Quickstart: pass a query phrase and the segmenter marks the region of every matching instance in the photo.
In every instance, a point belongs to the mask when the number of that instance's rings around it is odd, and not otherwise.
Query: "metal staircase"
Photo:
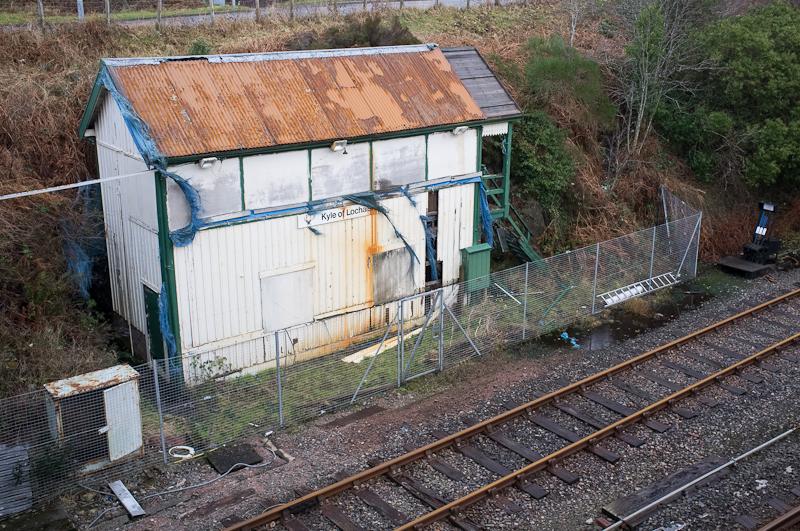
[[[519,259],[524,262],[536,262],[543,258],[533,249],[533,236],[517,210],[511,205],[509,189],[502,174],[487,174],[485,168],[482,176],[492,219],[499,224],[504,233],[504,240],[509,250]]]

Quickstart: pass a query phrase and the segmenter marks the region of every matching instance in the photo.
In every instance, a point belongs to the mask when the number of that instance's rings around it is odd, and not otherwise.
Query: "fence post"
[[[157,3],[157,10],[156,25],[157,29],[161,29],[162,10],[163,8],[163,0],[158,0]]]
[[[362,11],[366,12],[367,10],[367,0],[363,0],[362,5]]]
[[[255,17],[257,22],[261,22],[261,13],[260,0],[255,0]]]
[[[111,13],[110,0],[105,0],[104,4],[107,25],[111,25]]]
[[[294,0],[289,0],[290,7],[290,11],[289,16],[290,20],[294,20],[295,12],[295,4]]]
[[[600,247],[599,241],[596,245],[596,252],[595,263],[593,284],[592,297],[592,314],[594,314],[596,310],[596,294],[598,274],[599,265]]]
[[[702,226],[702,218],[703,214],[701,210],[699,214],[698,225],[698,234],[695,252],[695,257],[693,266],[692,271],[692,277],[696,277],[699,257],[699,253],[700,241]]]
[[[438,364],[440,373],[444,368],[444,314],[445,310],[444,301],[444,288],[440,288],[439,305],[440,316],[439,319],[439,327],[438,350]]]
[[[275,330],[274,334],[275,348],[277,388],[278,402],[279,426],[284,428],[283,394],[282,389],[281,367],[280,360],[280,347],[279,332]]]
[[[42,30],[44,30],[45,21],[44,16],[44,11],[43,0],[37,0],[37,10],[39,23]]]
[[[168,463],[166,446],[162,404],[161,400],[159,379],[158,378],[157,362],[154,358],[151,362],[152,373],[154,384],[156,404],[158,412],[159,420],[160,440],[164,465]]]
[[[655,251],[656,235],[656,231],[657,227],[655,225],[653,228],[653,232],[651,250],[651,257],[649,269],[649,277],[647,278],[653,279],[654,261]]]
[[[404,7],[404,0],[400,0],[399,4],[399,8],[401,11]]]
[[[398,341],[397,350],[398,372],[398,387],[402,386],[403,378],[403,354],[404,332],[403,302],[402,300],[398,302]]]
[[[209,0],[209,10],[211,22],[212,24],[216,21],[215,20],[214,1],[215,0]]]
[[[698,215],[698,219],[684,253],[678,268],[676,271],[676,277],[680,277],[680,272],[684,264],[684,263],[697,233],[698,239],[698,247],[699,245],[699,228],[702,215]]]
[[[333,7],[333,11],[335,15],[338,15],[338,4],[337,0],[333,0],[332,3]]]
[[[77,16],[79,20],[84,20],[84,16],[85,16],[83,0],[77,0]]]
[[[527,335],[527,316],[528,294],[528,290],[529,268],[530,262],[526,262],[525,265],[524,295],[523,304],[523,326],[522,339],[525,340]]]

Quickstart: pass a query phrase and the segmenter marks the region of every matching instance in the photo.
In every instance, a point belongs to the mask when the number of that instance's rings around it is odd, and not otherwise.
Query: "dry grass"
[[[78,140],[75,132],[101,57],[186,54],[196,40],[208,42],[215,53],[259,52],[284,49],[299,36],[316,36],[342,20],[331,17],[289,22],[272,17],[261,24],[245,21],[167,28],[160,32],[151,27],[106,26],[100,23],[58,26],[44,34],[27,31],[0,31],[0,151],[0,194],[81,180],[94,174],[92,148]],[[80,225],[80,211],[74,208],[74,192],[0,203],[0,383],[0,394],[110,363],[116,355],[107,345],[107,328],[98,323],[87,308],[76,302],[66,271],[60,226],[68,218]],[[635,230],[654,220],[657,188],[663,181],[683,197],[704,200],[681,161],[665,158],[661,146],[654,139],[645,156],[649,162],[619,180],[612,195],[606,192],[599,132],[586,128],[579,106],[561,103],[547,109],[570,134],[570,143],[580,163],[574,186],[573,216],[566,226],[550,228],[543,240],[573,247]],[[475,45],[490,62],[524,65],[528,38],[566,32],[566,16],[553,1],[498,9],[483,7],[465,11],[452,9],[408,10],[399,15],[420,40],[444,45]],[[753,221],[723,202],[706,217],[702,255],[711,259],[725,250],[742,244],[739,225],[748,232]],[[621,53],[621,40],[598,35],[598,20],[591,20],[578,30],[577,45],[585,54],[597,57]],[[520,96],[520,88],[505,79],[513,95]],[[794,203],[794,213],[800,212],[800,203]]]

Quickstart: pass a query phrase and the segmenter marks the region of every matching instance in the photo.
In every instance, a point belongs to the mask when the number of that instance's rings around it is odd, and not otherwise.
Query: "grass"
[[[0,11],[0,25],[21,25],[39,22],[36,12],[21,11]],[[129,11],[112,12],[111,19],[115,21],[127,21],[149,19],[154,19],[158,16],[156,10],[127,10]],[[198,7],[196,8],[178,8],[162,10],[162,17],[170,17],[200,15],[209,15],[209,7]],[[60,24],[74,22],[78,22],[76,14],[45,15],[45,22],[49,24]],[[214,10],[215,14],[225,14],[240,11],[252,11],[246,7],[225,5],[227,6],[215,6]],[[104,21],[106,15],[98,12],[85,15],[85,21]]]

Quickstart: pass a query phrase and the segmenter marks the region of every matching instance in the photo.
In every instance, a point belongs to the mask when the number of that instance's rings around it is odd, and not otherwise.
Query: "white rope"
[[[90,180],[81,182],[40,189],[14,193],[0,196],[0,201],[8,200],[54,192],[83,187],[107,182],[116,181],[145,174],[150,173],[150,169],[146,171],[133,173],[99,179]]]

